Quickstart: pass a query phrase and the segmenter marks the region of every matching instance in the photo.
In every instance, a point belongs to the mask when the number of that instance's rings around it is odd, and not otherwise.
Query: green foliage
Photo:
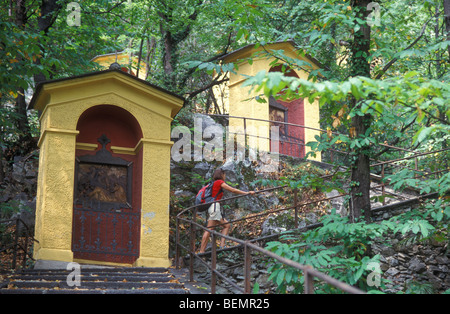
[[[359,44],[360,30],[368,24],[367,19],[362,18],[360,14],[364,9],[349,1],[331,1],[317,2],[305,1],[290,13],[285,12],[285,18],[293,17],[300,12],[310,15],[309,24],[305,22],[301,31],[295,32],[295,26],[288,27],[290,38],[295,38],[301,56],[307,53],[312,56],[327,55],[325,67],[317,72],[309,71],[308,67],[278,51],[270,55],[277,57],[279,64],[297,69],[303,69],[311,74],[308,81],[286,76],[282,73],[262,71],[247,79],[244,85],[266,97],[272,96],[284,99],[305,98],[311,102],[318,98],[322,111],[322,124],[328,133],[316,137],[316,141],[307,144],[311,149],[307,156],[314,156],[318,150],[326,157],[329,149],[338,147],[348,154],[349,158],[342,160],[343,165],[353,167],[356,177],[365,177],[357,174],[366,173],[367,169],[357,168],[359,157],[364,156],[378,160],[389,160],[403,157],[404,153],[390,151],[378,144],[383,143],[421,152],[444,149],[449,147],[450,114],[449,87],[445,78],[449,75],[448,49],[450,44],[444,34],[437,31],[442,23],[442,3],[435,1],[420,2],[388,1],[380,4],[376,23],[370,23],[370,51],[355,51],[354,47]],[[441,195],[450,189],[445,172],[434,179],[424,178],[417,180],[418,173],[388,169],[397,188],[416,185],[425,193],[438,191]],[[434,158],[420,158],[417,169],[427,173],[448,168],[448,152],[444,152]],[[369,62],[373,62],[369,79],[364,69]],[[360,77],[350,77],[349,73],[365,73]],[[407,160],[404,166],[411,168]],[[342,48],[336,44],[343,41]],[[274,10],[275,15],[281,13]]]
[[[448,222],[450,219],[450,205],[448,201],[446,202],[442,199],[438,199],[437,201],[430,203],[426,204],[426,209],[429,211],[427,211],[430,215],[435,221],[440,222],[447,220]]]
[[[313,82],[291,77],[284,76],[279,73],[267,73],[263,71],[254,76],[247,79],[245,85],[251,87],[267,96],[290,98],[295,97],[308,98],[311,103],[316,97],[320,99],[321,106],[332,104],[339,109],[334,119],[333,125],[339,126],[343,133],[335,134],[328,132],[316,137],[316,142],[306,143],[312,150],[308,155],[313,155],[317,151],[325,152],[337,144],[346,151],[352,153],[349,158],[354,158],[353,152],[356,148],[356,154],[364,153],[370,156],[377,156],[382,147],[377,144],[393,139],[397,142],[410,143],[409,139],[412,135],[414,143],[424,145],[420,148],[427,152],[435,150],[444,149],[440,154],[430,155],[434,158],[420,158],[419,167],[427,172],[434,170],[444,170],[447,165],[449,152],[445,150],[448,146],[448,135],[450,127],[446,120],[435,118],[445,113],[446,117],[450,117],[450,85],[440,81],[419,77],[414,72],[408,73],[403,77],[389,78],[382,80],[371,79],[363,77],[354,77],[342,82],[333,81]],[[417,178],[417,173],[408,169],[397,171],[387,177],[386,182],[390,182],[396,190],[409,186],[417,186],[425,193],[438,192],[441,196],[450,189],[449,172],[440,173],[438,177],[423,177]],[[374,118],[373,122],[364,134],[356,135],[351,119],[356,116],[363,116],[370,113]],[[360,101],[360,105],[350,109],[344,105],[350,95]],[[277,96],[282,90],[284,96]],[[383,158],[389,159],[389,154]],[[409,162],[415,162],[412,158]],[[405,166],[409,166],[407,160]]]
[[[322,170],[322,169],[309,162],[306,162],[299,165],[295,165],[291,166],[286,164],[285,168],[280,173],[280,177],[276,179],[266,178],[259,179],[252,182],[255,184],[260,184],[263,186],[287,186],[291,189],[298,189],[301,191],[302,189],[315,191],[316,192],[329,192],[333,190],[337,190],[343,193],[341,178],[343,173],[336,171],[333,176],[328,176],[330,172]]]
[[[19,212],[20,208],[19,206],[19,202],[14,200],[12,200],[8,202],[4,202],[0,203],[0,220],[3,219],[10,219],[14,214]]]
[[[395,234],[400,233],[404,236],[412,237],[416,236],[422,239],[431,237],[436,229],[425,217],[429,215],[429,210],[424,213],[415,211],[378,223],[367,223],[363,221],[350,223],[348,217],[342,217],[335,214],[327,215],[322,218],[323,227],[301,233],[294,231],[286,232],[281,238],[281,242],[276,241],[267,243],[266,248],[275,253],[304,265],[309,265],[332,277],[370,292],[375,292],[385,284],[384,279],[381,280],[379,287],[373,287],[368,280],[368,276],[374,270],[369,266],[380,263],[380,255],[372,255],[370,248],[371,244],[377,239],[382,239],[389,233]],[[303,292],[304,277],[301,272],[279,263],[274,263],[269,267],[270,278],[278,287],[278,291],[282,293],[291,292],[299,293]],[[337,293],[338,291],[323,282],[315,282],[315,293]]]
[[[330,215],[323,219],[324,227],[298,235],[291,233],[287,233],[281,239],[290,243],[269,242],[266,248],[281,256],[291,259],[301,264],[310,265],[334,278],[344,281],[352,285],[358,284],[363,289],[365,284],[363,275],[366,271],[368,264],[380,261],[378,256],[371,258],[365,255],[368,243],[368,239],[374,231],[374,228],[366,228],[364,223],[348,224],[347,219],[336,215]],[[278,291],[284,293],[288,290],[297,293],[303,292],[304,279],[302,273],[280,264],[275,264],[268,269],[271,274],[270,278],[278,285]],[[315,285],[317,293],[331,293],[336,292],[333,288],[322,282]]]
[[[408,294],[431,294],[435,293],[435,289],[434,289],[432,284],[430,283],[423,283],[416,281],[409,281],[408,283],[407,281],[405,293]]]
[[[26,89],[31,85],[31,77],[43,70],[43,67],[34,63],[37,57],[41,52],[38,42],[38,38],[42,35],[36,32],[28,32],[18,28],[14,23],[9,22],[5,19],[2,11],[0,11],[0,61],[0,73],[3,73],[0,77],[0,98],[4,97],[17,98],[17,91],[19,87]],[[3,74],[8,73],[8,75]]]

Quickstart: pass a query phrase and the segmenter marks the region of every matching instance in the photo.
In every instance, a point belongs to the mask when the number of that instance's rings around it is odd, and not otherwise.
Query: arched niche
[[[269,102],[269,120],[305,126],[305,117],[304,100],[302,99],[283,100],[282,98],[276,100],[274,97],[270,97]],[[291,125],[271,122],[271,126],[279,126],[280,143],[279,152],[282,154],[299,157],[305,157],[305,128]],[[299,77],[295,70],[286,65],[278,65],[271,68],[268,72],[282,72],[285,76],[299,78]]]
[[[97,143],[97,140],[103,133],[108,132],[107,136],[111,141],[111,146],[126,147],[133,148],[138,144],[139,140],[143,137],[141,129],[138,122],[134,116],[126,110],[117,106],[111,105],[98,105],[90,108],[83,112],[78,121],[77,126],[79,133],[77,137],[77,143]]]
[[[127,264],[133,264],[139,256],[140,248],[140,231],[142,184],[142,150],[138,148],[138,144],[142,138],[142,131],[136,118],[125,109],[112,105],[98,105],[85,110],[81,115],[77,124],[77,141],[74,192],[72,249],[75,260],[89,260]]]

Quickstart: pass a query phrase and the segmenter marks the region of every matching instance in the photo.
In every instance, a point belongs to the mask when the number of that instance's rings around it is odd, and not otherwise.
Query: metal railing
[[[394,168],[407,169],[415,172],[415,179],[427,176],[433,175],[437,176],[442,173],[450,171],[450,168],[442,169],[435,171],[429,171],[429,169],[419,169],[419,162],[421,157],[450,151],[450,148],[446,148],[429,152],[419,152],[378,142],[377,146],[390,149],[397,151],[402,151],[412,153],[413,155],[386,161],[371,159],[372,164],[370,165],[371,169],[377,169],[380,174],[380,185],[377,187],[382,189],[382,203],[385,205],[386,194],[393,194],[386,192],[386,188],[389,184],[385,182],[386,171],[388,167]],[[208,114],[208,116],[224,119],[231,119],[242,120],[244,126],[243,131],[244,138],[244,147],[247,147],[248,142],[246,138],[256,136],[247,132],[247,121],[252,121],[261,122],[288,127],[305,129],[322,133],[329,134],[333,136],[346,135],[338,132],[325,130],[292,123],[254,118],[236,116],[213,114]],[[304,153],[296,154],[290,154],[285,150],[280,149],[280,154],[285,154],[294,157],[304,157],[306,143],[300,138],[295,138],[289,135],[288,136],[279,138],[280,148],[290,145],[292,153],[292,145],[299,145],[298,151]],[[348,156],[349,152],[340,150],[338,145],[334,144],[325,151],[329,154],[330,162],[334,165],[335,155]],[[414,159],[414,168],[399,164],[399,162],[411,160]],[[343,162],[340,166],[345,168],[350,162]],[[269,138],[258,136],[269,141]]]
[[[302,271],[304,275],[304,293],[314,293],[314,278],[324,281],[345,292],[350,293],[364,293],[364,292],[343,282],[341,282],[307,265],[303,265],[277,255],[255,244],[263,238],[243,240],[221,234],[196,222],[197,218],[197,213],[196,206],[192,206],[179,213],[176,218],[176,266],[180,267],[179,263],[182,249],[188,252],[190,261],[189,265],[190,271],[190,280],[193,281],[194,263],[194,257],[211,270],[211,289],[214,294],[216,290],[217,276],[235,288],[244,293],[251,293],[251,278],[250,274],[251,256],[251,251],[256,251],[269,258],[275,259],[286,265]],[[243,247],[244,251],[244,287],[243,289],[217,270],[217,253],[228,250],[231,248],[217,250],[216,246],[212,245],[211,253],[203,253],[199,254],[195,253],[196,230],[210,232],[212,243],[215,244],[216,239],[222,237],[230,241],[238,243],[237,247]],[[385,173],[386,167],[405,168],[416,171],[415,177],[434,175],[436,176],[450,169],[445,169],[431,172],[426,169],[419,169],[419,158],[433,154],[442,153],[450,150],[450,148],[429,152],[423,153],[408,151],[414,155],[386,161],[372,160],[371,168],[381,167],[380,185],[371,188],[375,189],[382,188],[383,206],[385,203],[385,195],[394,193],[385,191],[390,182],[385,182]],[[293,205],[280,209],[274,210],[256,215],[252,215],[251,219],[265,215],[269,215],[277,212],[294,210],[294,226],[298,229],[298,214],[301,207],[321,202],[348,195],[348,193],[305,203],[298,203],[298,190],[292,190],[293,196]],[[245,146],[247,148],[247,137],[252,135],[247,133],[246,128],[247,120],[289,125],[289,126],[305,128],[321,132],[328,132],[323,130],[290,123],[243,117],[230,116],[226,115],[209,115],[215,117],[222,117],[238,119],[243,119],[244,126]],[[180,223],[185,223],[189,225],[189,248],[180,243]],[[403,165],[399,165],[398,162],[406,161],[414,158],[414,169]],[[342,151],[338,149],[330,148],[331,154],[331,158],[333,161],[333,153],[348,155],[348,152]],[[211,254],[211,265],[198,257],[206,255]],[[407,149],[382,144],[380,146],[402,151]],[[287,188],[286,186],[267,189],[256,192],[258,193]],[[246,196],[244,195],[239,195],[221,200],[220,202],[227,201]],[[249,219],[245,217],[227,222],[232,223]],[[188,213],[192,214],[190,219],[182,216]],[[323,178],[330,177],[337,173],[330,175],[322,176]],[[331,133],[338,135],[335,131]],[[319,224],[313,226],[316,227],[321,225]]]
[[[436,171],[419,170],[419,158],[430,155],[434,155],[439,153],[446,152],[450,150],[450,148],[447,148],[434,151],[421,153],[420,152],[408,151],[413,153],[413,155],[401,158],[385,161],[377,161],[376,163],[370,164],[371,168],[381,166],[381,179],[380,177],[381,184],[378,186],[382,188],[382,202],[385,206],[385,198],[386,192],[385,188],[390,184],[385,180],[386,176],[385,173],[387,167],[400,168],[406,169],[414,171],[414,178],[417,179],[421,177],[427,177],[433,175],[436,177],[442,173],[450,171],[450,169],[443,169]],[[395,164],[398,162],[406,161],[414,158],[414,168],[412,169],[406,166]],[[389,146],[390,148],[398,150],[406,150],[398,147]],[[380,144],[380,145],[387,146],[387,145]]]
[[[0,225],[7,226],[14,226],[14,233],[12,234],[4,233],[0,234],[0,239],[2,240],[0,243],[0,253],[8,254],[12,254],[11,261],[11,269],[16,269],[18,257],[20,252],[22,253],[22,268],[26,268],[26,263],[28,259],[34,260],[30,252],[28,252],[30,240],[39,243],[39,241],[34,238],[29,227],[23,220],[19,218],[14,219],[0,220]],[[21,236],[21,226],[23,226],[24,230]],[[11,239],[7,239],[10,234],[12,237],[12,243]],[[20,238],[23,238],[23,243],[21,243]]]
[[[283,264],[294,268],[303,272],[304,278],[304,293],[309,294],[314,293],[314,282],[315,278],[323,281],[339,289],[344,292],[354,294],[361,294],[366,293],[361,290],[331,277],[319,271],[308,265],[303,265],[278,255],[259,246],[253,243],[263,240],[261,238],[250,240],[243,240],[223,234],[208,228],[196,222],[197,218],[197,206],[192,206],[179,213],[176,218],[176,268],[180,267],[181,248],[189,253],[189,267],[190,281],[194,280],[193,276],[194,272],[194,259],[196,258],[211,271],[211,291],[214,295],[216,291],[217,279],[219,277],[223,280],[242,293],[251,293],[251,275],[250,271],[252,261],[251,252],[256,251],[265,256],[276,260]],[[238,248],[243,246],[244,254],[244,288],[239,286],[217,269],[217,253]],[[293,193],[294,204],[291,206],[252,216],[251,219],[262,216],[285,211],[294,210],[294,215],[295,227],[298,228],[298,214],[301,207],[343,196],[339,195],[310,202],[299,203],[297,195],[298,191],[294,188]],[[211,236],[211,252],[203,253],[195,253],[196,230],[209,232]],[[180,243],[181,231],[180,224],[183,222],[189,225],[189,248]],[[238,244],[237,246],[218,250],[215,245],[216,239],[221,237]],[[288,188],[286,186],[282,186],[261,190],[255,193],[259,193]],[[243,197],[247,195],[240,195],[223,199],[217,202],[224,202]],[[211,254],[211,263],[209,264],[200,257]],[[230,220],[228,223],[235,223],[239,221],[247,220],[248,218]],[[181,217],[188,213],[192,213],[192,219]],[[264,240],[278,235],[264,237]],[[316,224],[314,227],[320,226],[322,224]]]
[[[244,147],[248,147],[249,137],[257,137],[261,139],[268,140],[272,138],[263,136],[260,134],[256,135],[249,131],[248,130],[248,121],[262,122],[271,124],[277,126],[283,125],[286,128],[300,129],[303,130],[305,129],[322,132],[327,132],[322,130],[306,126],[285,122],[278,121],[236,116],[213,114],[208,114],[208,116],[219,118],[242,120],[243,127],[241,131],[244,133],[237,132],[233,132],[235,135],[244,135]],[[292,135],[297,133],[296,131],[292,132],[288,130],[287,134],[279,134],[278,143],[279,141],[279,153],[282,154],[301,158],[305,157],[305,144],[304,139]]]

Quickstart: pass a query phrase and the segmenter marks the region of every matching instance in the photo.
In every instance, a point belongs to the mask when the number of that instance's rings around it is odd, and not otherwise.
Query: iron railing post
[[[22,268],[25,268],[26,266],[27,257],[28,251],[28,239],[29,237],[28,230],[27,230],[25,235],[24,248],[23,247],[24,251],[24,255],[22,263]]]
[[[179,228],[179,219],[177,215],[176,220],[176,228],[175,247],[175,261],[176,269],[179,269],[180,267],[180,252],[179,239],[180,235]]]
[[[384,165],[383,163],[381,172],[382,184],[382,201],[383,199],[382,204],[384,205],[386,204],[385,195],[385,184],[384,180],[385,176],[385,163]]]
[[[415,179],[418,179],[418,158],[416,158],[418,157],[414,158],[415,168],[414,166],[415,172]]]
[[[295,227],[297,230],[298,226],[298,190],[296,187],[293,191],[294,195],[294,203],[295,219]]]
[[[18,247],[19,229],[19,220],[21,219],[17,218],[15,222],[16,222],[16,226],[14,242],[13,258],[12,263],[12,269],[16,269],[16,264]]]
[[[193,276],[194,268],[194,263],[195,243],[195,229],[194,220],[191,220],[190,223],[190,244],[189,248],[190,259],[189,268],[190,282],[193,282],[194,280]],[[194,212],[196,211],[195,209]]]
[[[309,273],[309,269],[312,269],[312,267],[308,265],[305,265],[305,268],[303,272],[304,274],[304,293],[307,294],[313,294],[314,292],[313,279],[314,277]]]
[[[243,118],[244,128],[244,146],[246,150],[247,148],[247,131],[246,118]]]
[[[217,256],[216,253],[216,235],[213,231],[211,234],[212,251],[211,249],[211,293],[214,294],[216,293],[216,283],[217,279],[215,271],[216,269]]]
[[[252,264],[251,255],[251,250],[249,246],[248,245],[248,241],[246,241],[244,247],[244,293],[249,294],[251,293],[251,283],[250,285],[251,277],[251,262]]]

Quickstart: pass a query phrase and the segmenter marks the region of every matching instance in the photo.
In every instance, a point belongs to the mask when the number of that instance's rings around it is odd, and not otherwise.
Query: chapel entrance
[[[171,121],[183,106],[184,98],[122,71],[117,70],[114,65],[111,69],[40,83],[29,105],[40,113],[40,137],[38,143],[40,150],[36,205],[35,243],[33,257],[38,260],[86,263],[91,264],[142,267],[168,267],[172,264],[169,255],[170,210],[170,154],[173,143],[170,139]]]
[[[278,152],[281,154],[295,157],[304,158],[305,156],[305,128],[299,126],[305,126],[305,114],[304,99],[296,99],[284,100],[280,99],[276,100],[272,95],[269,99],[269,120],[272,121],[269,125],[279,127],[279,137],[278,141],[279,145]],[[299,78],[296,72],[292,69],[288,67],[283,71],[283,64],[270,68],[270,72],[282,72],[286,76]]]
[[[72,249],[75,259],[130,264],[134,263],[139,256],[140,212],[140,191],[141,184],[139,176],[141,166],[139,155],[131,153],[141,136],[140,128],[134,118],[125,110],[112,106],[103,105],[94,107],[86,111],[80,118],[77,128],[80,132],[77,138],[74,196]]]

